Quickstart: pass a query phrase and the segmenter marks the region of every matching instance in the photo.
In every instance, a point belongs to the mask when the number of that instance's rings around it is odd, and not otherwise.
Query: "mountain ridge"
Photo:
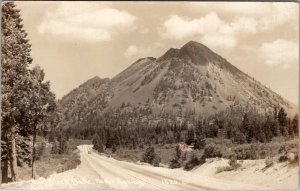
[[[68,94],[62,98],[61,103],[65,100],[73,100],[73,103],[85,102],[80,109],[89,113],[92,107],[99,114],[113,108],[121,108],[122,105],[127,104],[139,108],[149,108],[154,114],[158,114],[162,112],[183,114],[189,111],[194,111],[199,114],[204,115],[210,115],[227,109],[231,107],[251,107],[262,113],[269,113],[278,105],[285,108],[288,114],[297,112],[296,106],[291,103],[243,72],[233,65],[229,63],[226,59],[214,52],[204,45],[194,41],[190,41],[184,45],[179,49],[171,48],[158,58],[148,57],[139,59],[111,79],[102,79],[96,76],[79,86],[73,94]],[[75,112],[76,105],[68,104],[65,109]]]

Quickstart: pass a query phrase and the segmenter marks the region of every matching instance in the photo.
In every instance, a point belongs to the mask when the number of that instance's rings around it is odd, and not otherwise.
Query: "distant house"
[[[179,143],[178,145],[180,150],[184,152],[189,152],[193,150],[193,146],[192,145],[188,145],[185,143]]]

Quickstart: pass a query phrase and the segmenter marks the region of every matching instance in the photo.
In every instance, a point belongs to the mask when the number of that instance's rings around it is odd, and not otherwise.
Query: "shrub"
[[[286,155],[288,151],[288,147],[285,145],[283,145],[279,148],[278,153],[278,154],[282,154]]]
[[[237,158],[235,154],[234,154],[232,155],[231,155],[228,163],[230,166],[231,168],[232,166],[232,170],[235,170],[239,168],[240,166],[241,168],[241,164],[237,163]]]
[[[169,169],[170,168],[172,169],[179,168],[181,167],[181,163],[178,162],[180,161],[173,159],[172,159],[170,163]]]
[[[217,168],[216,173],[220,173],[226,171],[232,171],[233,169],[233,167],[229,166],[222,166]]]
[[[115,153],[116,151],[116,146],[114,144],[112,147],[112,153]]]
[[[274,165],[274,160],[273,162],[272,158],[268,157],[267,159],[266,157],[265,164],[265,169],[266,169]]]
[[[226,171],[230,171],[238,169],[240,166],[241,168],[241,164],[237,163],[236,156],[237,155],[233,154],[228,158],[230,158],[228,162],[229,166],[226,166],[218,167],[216,173],[218,173]]]
[[[140,143],[139,146],[140,149],[143,149],[144,148],[144,144],[142,143]]]
[[[155,152],[153,147],[148,147],[142,157],[142,161],[145,162],[152,164],[155,157]]]
[[[279,156],[278,161],[281,162],[286,162],[288,159],[288,149],[286,145],[282,145],[279,149],[278,152]]]
[[[45,141],[40,142],[42,143],[37,144],[36,148],[35,159],[35,160],[39,160],[43,154],[45,150],[46,146],[46,145]]]
[[[154,147],[148,147],[142,157],[142,162],[145,162],[150,164],[154,166],[159,166],[159,164],[161,160],[159,156],[155,153]]]
[[[202,157],[206,159],[207,158],[223,157],[222,156],[221,150],[219,146],[215,144],[209,144],[205,146],[204,149],[204,153]]]
[[[286,155],[281,155],[280,157],[279,155],[278,161],[281,162],[286,162],[288,159]]]
[[[233,149],[224,149],[222,153],[222,157],[227,159],[231,159],[229,158],[233,155],[237,156],[236,155],[232,150]]]
[[[158,167],[161,161],[161,158],[157,155],[155,153],[155,157],[152,164],[154,167]]]
[[[204,148],[206,144],[205,139],[202,137],[198,136],[196,139],[194,146],[194,149],[198,149],[199,150]]]
[[[186,100],[182,99],[181,102],[182,105],[186,104]]]
[[[298,161],[298,150],[297,152],[293,153],[295,152],[289,152],[287,155],[288,161],[291,163],[297,163]]]
[[[190,170],[194,168],[196,166],[200,164],[200,161],[197,156],[193,153],[192,154],[190,158],[187,162],[184,167],[184,170]]]
[[[298,163],[299,162],[299,158],[298,153],[299,152],[295,153],[295,157],[293,162],[292,160],[292,163]]]
[[[172,169],[176,168],[180,168],[181,166],[180,159],[181,161],[181,151],[179,147],[179,146],[178,144],[175,148],[174,160],[173,158],[170,162],[170,166],[168,166]]]
[[[257,155],[256,152],[257,148],[253,145],[243,145],[236,147],[234,150],[235,153],[238,160],[245,160],[250,159],[252,160],[257,159]]]

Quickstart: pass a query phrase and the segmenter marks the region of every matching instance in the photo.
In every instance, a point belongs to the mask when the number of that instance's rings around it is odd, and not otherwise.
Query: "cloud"
[[[38,31],[42,34],[49,34],[58,36],[63,37],[67,39],[71,39],[82,40],[89,42],[94,42],[109,41],[113,33],[133,26],[136,19],[135,17],[127,12],[111,8],[108,3],[80,2],[61,2],[58,6],[56,10],[47,12],[44,19],[38,27]]]
[[[124,55],[129,58],[132,57],[133,57],[139,54],[139,51],[136,45],[130,45],[130,47],[129,45],[127,49],[124,54]]]
[[[296,64],[299,62],[299,58],[298,51],[299,53],[298,43],[291,41],[290,41],[283,39],[278,39],[274,41],[269,43],[264,43],[260,46],[259,50],[259,54],[264,60],[267,65],[272,66],[278,66],[286,69],[291,67],[291,65]]]
[[[251,18],[243,17],[239,17],[241,18],[237,18],[232,21],[220,26],[219,32],[222,34],[235,35],[243,35],[252,34],[256,34],[257,30],[257,22],[255,19]]]
[[[187,40],[191,38],[200,40],[210,46],[214,47],[233,48],[239,45],[240,38],[251,36],[264,31],[269,31],[276,30],[276,27],[284,27],[290,24],[296,31],[299,28],[294,26],[299,26],[298,19],[299,9],[297,3],[278,3],[256,2],[238,2],[224,3],[220,2],[216,3],[188,2],[186,5],[198,12],[200,9],[203,16],[194,18],[183,17],[178,15],[172,15],[167,19],[165,21],[160,28],[161,37],[165,39],[180,40]]]
[[[228,48],[230,49],[236,47],[237,43],[237,39],[235,37],[228,35],[222,35],[218,34],[214,35],[207,34],[201,38],[201,42],[212,47],[216,47],[217,48],[219,47]]]
[[[264,16],[280,14],[285,13],[286,15],[290,15],[294,17],[296,16],[298,9],[298,2],[186,2],[185,7],[194,12],[199,13],[200,11],[205,14],[213,11],[221,14],[225,14],[231,16],[247,16],[251,17],[260,18]]]
[[[129,45],[124,54],[127,58],[139,58],[144,57],[153,56],[153,53],[159,48],[163,47],[163,44],[160,42],[155,42],[153,43],[146,45],[148,46],[143,46]]]
[[[169,38],[180,39],[180,40],[186,37],[192,36],[196,34],[203,34],[216,31],[222,23],[222,22],[219,18],[215,13],[210,13],[203,17],[196,19],[194,19],[184,18],[177,15],[174,15],[164,22],[163,26],[165,30],[163,34],[162,33],[163,38]]]
[[[210,12],[217,12],[219,15],[229,17],[247,17],[251,18],[256,19],[258,23],[258,27],[262,30],[267,30],[275,28],[285,24],[298,25],[299,6],[297,2],[186,2],[185,6],[190,10],[197,13],[206,14]]]
[[[188,2],[184,4],[186,7],[195,12],[199,12],[199,10],[208,11],[208,12],[213,11],[236,15],[236,14],[249,16],[252,15],[263,15],[270,5],[265,3],[253,2],[202,2]]]
[[[268,10],[266,10],[266,12],[264,16],[259,19],[259,28],[262,30],[269,30],[287,24],[289,24],[293,26],[296,25],[298,26],[299,9],[299,5],[294,2],[285,3],[287,2],[283,3],[272,3]]]
[[[223,21],[219,17],[216,13],[212,12],[200,18],[192,19],[175,15],[172,16],[164,22],[162,29],[161,37],[167,39],[171,39],[182,40],[186,38],[195,37],[199,39],[205,43],[210,46],[219,47],[233,48],[237,45],[238,37],[250,34],[254,34],[258,31],[256,29],[257,23],[255,19],[244,17],[236,18],[229,22]]]

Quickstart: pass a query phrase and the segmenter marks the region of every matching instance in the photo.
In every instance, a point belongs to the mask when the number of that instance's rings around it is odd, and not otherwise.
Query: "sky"
[[[129,66],[138,59],[144,57],[158,57],[162,55],[170,48],[179,48],[189,41],[193,40],[205,45],[226,59],[232,64],[298,106],[299,46],[299,4],[292,2],[279,2],[275,3],[265,2],[87,2],[35,2],[26,1],[15,3],[21,11],[24,27],[28,35],[32,48],[33,65],[40,65],[46,73],[46,79],[50,81],[52,91],[60,98],[92,77],[111,78]]]

